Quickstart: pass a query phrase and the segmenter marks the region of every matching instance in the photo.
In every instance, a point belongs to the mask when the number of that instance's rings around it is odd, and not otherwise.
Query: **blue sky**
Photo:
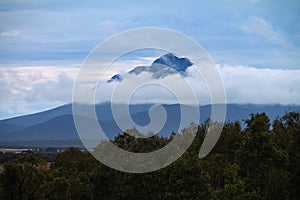
[[[298,0],[284,1],[277,0],[221,1],[104,1],[67,1],[1,0],[0,5],[0,93],[0,118],[4,118],[37,111],[69,102],[70,98],[60,96],[71,96],[72,82],[81,63],[91,50],[99,43],[112,35],[129,29],[145,27],[158,27],[174,29],[193,38],[205,48],[215,62],[223,68],[227,66],[232,71],[223,69],[227,74],[237,69],[241,70],[249,67],[263,70],[256,73],[266,73],[267,68],[273,77],[272,84],[279,78],[273,74],[280,74],[280,83],[287,84],[285,89],[294,92],[288,100],[278,99],[277,103],[300,103],[297,98],[299,79],[290,77],[290,74],[298,74],[300,69],[300,4]],[[45,88],[49,88],[48,93],[54,93],[63,85],[66,91],[54,95],[42,94],[41,84]],[[266,99],[255,103],[275,103]],[[293,82],[283,83],[284,79],[292,79]],[[246,103],[243,101],[235,100],[231,102]],[[30,99],[27,94],[31,94]]]

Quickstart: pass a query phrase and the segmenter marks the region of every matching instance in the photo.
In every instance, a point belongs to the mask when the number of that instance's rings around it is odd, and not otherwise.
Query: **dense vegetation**
[[[98,162],[87,152],[83,152],[75,148],[70,148],[63,152],[58,154],[53,163],[49,164],[33,153],[22,154],[16,159],[2,165],[0,181],[0,199],[61,199],[190,199],[245,199],[300,199],[300,113],[291,112],[274,121],[271,126],[267,114],[252,114],[249,119],[245,121],[245,128],[238,122],[226,123],[223,130],[221,137],[211,153],[203,159],[198,158],[199,149],[207,130],[208,122],[200,125],[195,139],[192,145],[185,154],[174,163],[158,171],[142,174],[133,174],[116,171]],[[123,148],[133,152],[147,152],[153,149],[157,149],[167,144],[171,139],[154,136],[149,139],[137,139],[125,134],[121,134],[114,139],[114,143]]]

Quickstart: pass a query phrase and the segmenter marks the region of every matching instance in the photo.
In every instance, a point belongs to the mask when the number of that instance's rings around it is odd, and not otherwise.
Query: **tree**
[[[44,199],[50,199],[56,191],[56,187],[55,186],[53,177],[49,171],[47,171],[47,167],[45,167],[45,162],[38,157],[32,153],[27,154],[23,155],[14,163],[6,163],[3,167],[3,171],[0,175],[1,196],[5,199],[25,200]]]
[[[184,157],[179,158],[176,162],[166,168],[162,170],[164,173],[163,179],[165,183],[162,187],[164,187],[164,190],[162,194],[162,199],[212,199],[211,192],[210,177],[201,164],[201,163],[197,157],[193,159],[188,159]]]
[[[276,119],[273,123],[273,143],[283,152],[287,155],[288,159],[287,168],[287,172],[288,176],[284,178],[289,182],[286,190],[288,191],[291,199],[295,199],[299,198],[300,194],[300,113],[296,112],[291,112],[286,114],[280,118]]]
[[[247,119],[245,122],[246,126],[246,131],[248,131],[252,133],[257,133],[268,132],[270,127],[270,121],[267,115],[264,112],[260,114],[259,113],[255,114],[250,114],[250,119]]]
[[[286,181],[287,174],[285,169],[287,161],[287,157],[285,153],[281,151],[271,142],[272,134],[269,129],[269,120],[265,113],[260,114],[252,114],[250,119],[245,121],[247,126],[244,132],[245,136],[241,148],[237,152],[237,157],[240,168],[239,172],[245,181],[246,189],[249,191],[257,191],[261,198],[266,199],[286,199],[287,195],[285,192]]]
[[[62,178],[62,180],[67,186],[65,189],[66,194],[68,199],[92,199],[91,188],[89,184],[89,174],[93,172],[96,167],[99,163],[96,159],[91,156],[88,152],[82,152],[80,149],[71,147],[63,152],[58,154],[58,155],[54,162],[51,166],[51,170],[52,170],[55,178]]]

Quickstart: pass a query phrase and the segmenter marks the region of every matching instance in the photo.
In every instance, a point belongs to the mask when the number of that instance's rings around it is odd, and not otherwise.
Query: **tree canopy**
[[[117,171],[102,164],[89,153],[76,148],[70,148],[58,154],[53,163],[47,163],[39,156],[31,152],[19,155],[16,159],[3,163],[0,172],[0,199],[32,200],[47,199],[67,199],[172,199],[232,199],[236,200],[245,199],[299,199],[300,192],[300,114],[296,112],[291,112],[277,118],[271,125],[268,116],[264,113],[251,114],[249,119],[245,120],[245,127],[238,122],[229,122],[225,124],[220,138],[213,150],[208,156],[202,159],[198,158],[199,149],[207,132],[208,121],[198,126],[197,134],[190,148],[175,162],[168,166],[157,171],[141,174],[134,174]],[[149,152],[160,148],[166,145],[171,141],[173,136],[166,138],[154,135],[148,139],[142,138],[136,138],[124,133],[118,135],[112,140],[115,145],[132,152]]]

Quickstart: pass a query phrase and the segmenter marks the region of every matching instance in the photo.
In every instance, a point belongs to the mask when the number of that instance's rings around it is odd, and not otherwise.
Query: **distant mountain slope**
[[[66,141],[77,141],[79,138],[74,123],[72,113],[72,105],[70,104],[46,111],[30,115],[27,115],[0,121],[0,146],[6,143],[13,143],[14,140],[18,144],[22,141],[36,141],[35,145],[39,145],[38,141]],[[267,105],[239,104],[228,104],[227,107],[226,121],[241,121],[248,118],[250,113],[257,113],[266,112],[272,122],[277,116],[281,116],[290,111],[300,111],[300,106]],[[96,112],[98,117],[99,123],[108,137],[112,138],[123,131],[116,125],[113,116],[110,103],[96,104]],[[167,136],[178,129],[180,121],[180,104],[175,104],[173,105],[163,105],[167,114],[167,120],[164,127],[159,133],[161,135]],[[138,105],[130,105],[129,110],[132,118],[138,125],[143,126],[147,125],[150,121],[150,120],[148,111],[152,104],[140,104]],[[210,117],[211,105],[200,106],[200,123]],[[88,120],[85,113],[82,113],[81,120]],[[184,106],[188,109],[192,109],[192,107]],[[126,105],[117,105],[121,107]],[[81,105],[84,106],[91,106],[89,105]]]
[[[10,136],[4,139],[7,140],[55,140],[59,139],[60,140],[79,139],[74,126],[73,119],[72,115],[62,115],[49,120],[45,122],[40,123],[10,134]]]
[[[21,126],[26,127],[41,123],[47,121],[51,119],[59,116],[68,114],[72,114],[72,106],[71,104],[67,104],[55,108],[53,109],[48,110],[32,114],[21,116],[16,117],[8,119],[0,120],[0,123],[3,123],[13,125],[17,125]]]
[[[52,119],[63,115],[72,115],[72,104],[66,104],[52,109],[41,112],[36,113],[7,119],[1,120],[0,121],[0,137],[8,133],[12,133],[18,131],[37,125]],[[113,118],[111,110],[111,104],[109,103],[102,103],[96,105],[95,108],[99,120],[104,121],[109,120]],[[143,104],[139,105],[134,105],[130,106],[130,112],[133,114],[139,112],[144,111],[149,109],[151,105],[149,104]],[[86,116],[86,114],[82,112],[81,116]],[[89,105],[87,105],[82,105],[82,107],[85,107]]]

